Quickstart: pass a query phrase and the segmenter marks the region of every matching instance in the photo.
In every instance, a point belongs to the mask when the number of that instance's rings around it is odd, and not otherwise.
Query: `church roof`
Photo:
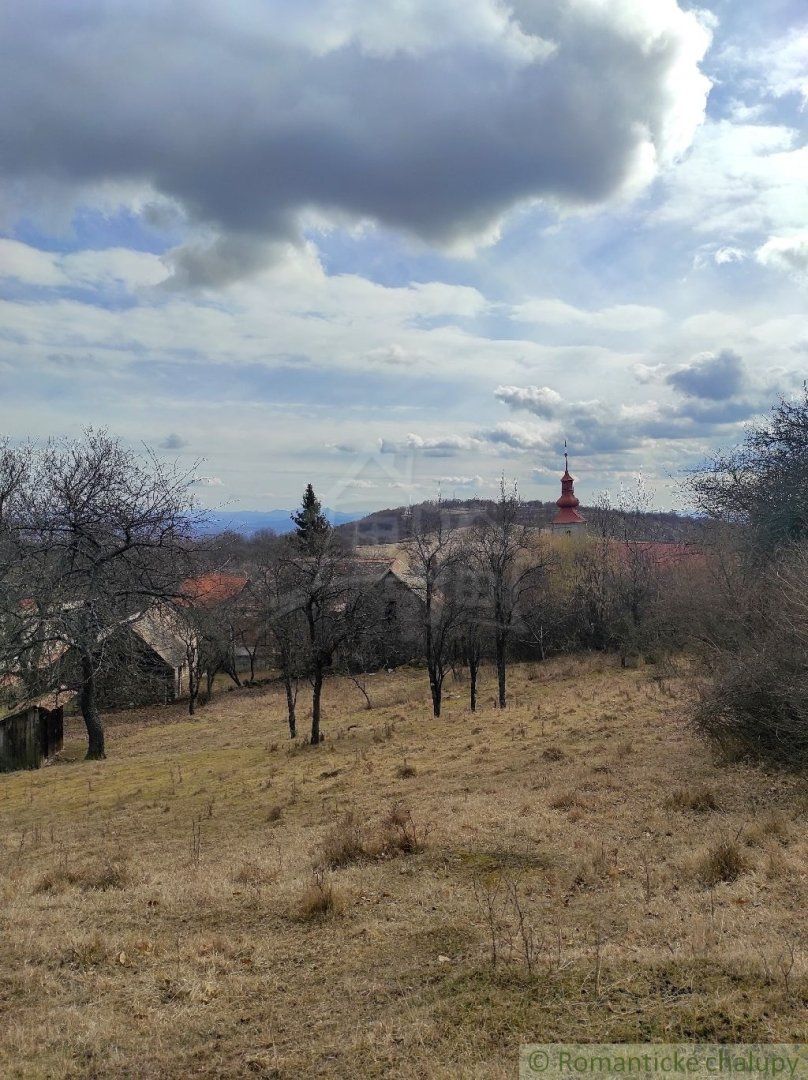
[[[567,452],[565,448],[565,469],[561,479],[561,496],[555,504],[560,508],[551,521],[551,525],[560,525],[583,524],[585,520],[578,511],[579,501],[574,492],[574,477],[569,473]]]
[[[584,523],[585,519],[578,512],[574,507],[566,506],[558,511],[552,519],[552,524],[573,524]]]

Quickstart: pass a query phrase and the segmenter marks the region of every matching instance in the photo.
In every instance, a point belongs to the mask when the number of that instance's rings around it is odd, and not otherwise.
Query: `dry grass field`
[[[480,713],[468,713],[464,685],[450,683],[444,718],[431,720],[425,673],[408,670],[368,678],[371,711],[351,681],[334,679],[326,688],[325,743],[317,749],[289,744],[277,686],[221,694],[192,721],[179,706],[109,716],[107,762],[83,763],[81,730],[71,726],[62,762],[39,771],[0,778],[0,1077],[514,1077],[520,1041],[786,1041],[806,1038],[808,853],[805,781],[717,760],[685,724],[688,682],[673,671],[619,671],[612,660],[583,659],[512,668],[512,706],[502,714],[492,707],[491,675],[486,673]]]

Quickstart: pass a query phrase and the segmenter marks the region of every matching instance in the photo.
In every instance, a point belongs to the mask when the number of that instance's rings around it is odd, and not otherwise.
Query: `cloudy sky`
[[[808,373],[808,35],[803,0],[712,0],[700,8],[669,0],[70,0],[13,0],[0,8],[0,424],[16,440],[105,425],[131,443],[144,441],[186,464],[200,462],[202,502],[210,507],[256,509],[293,505],[309,479],[332,507],[372,509],[434,494],[490,494],[501,474],[517,478],[525,497],[554,497],[566,437],[583,499],[641,471],[663,507],[677,504],[673,480],[713,447],[730,444],[779,393],[794,393]]]

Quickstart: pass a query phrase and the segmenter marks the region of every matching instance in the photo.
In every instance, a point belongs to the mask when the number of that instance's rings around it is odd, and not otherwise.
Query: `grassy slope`
[[[686,728],[681,711],[686,682],[582,661],[513,668],[511,708],[498,714],[487,688],[479,715],[468,714],[462,687],[451,685],[444,719],[429,719],[425,675],[409,671],[369,678],[372,712],[351,683],[335,681],[328,686],[327,742],[317,750],[291,747],[285,738],[281,694],[273,688],[221,695],[191,723],[178,707],[113,717],[107,763],[79,763],[80,733],[69,739],[65,763],[0,781],[0,1076],[164,1076],[506,1077],[514,1075],[518,1042],[530,1040],[788,1040],[806,1037],[806,795],[799,781],[716,764]],[[342,913],[310,922],[295,916],[325,832],[346,808],[355,808],[370,835],[392,804],[403,799],[430,836],[420,854],[351,864],[330,875]],[[504,873],[516,883],[536,932],[537,970],[530,976],[517,958],[490,966],[485,923],[474,897],[474,879],[493,882]],[[746,868],[737,880],[707,889],[696,876],[704,850],[723,838],[737,839]],[[670,792],[708,783],[719,808],[701,813],[666,806]]]

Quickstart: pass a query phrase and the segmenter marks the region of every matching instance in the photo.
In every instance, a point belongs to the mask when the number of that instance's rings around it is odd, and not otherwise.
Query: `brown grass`
[[[345,907],[345,897],[335,888],[330,879],[326,877],[324,872],[317,870],[293,906],[293,914],[299,921],[306,922],[321,920],[341,914]]]
[[[34,894],[51,893],[61,893],[74,886],[84,892],[94,890],[105,891],[109,889],[121,889],[127,885],[129,878],[127,867],[121,862],[110,859],[71,868],[66,865],[60,865],[47,870],[34,885],[32,890]]]
[[[723,882],[730,883],[735,881],[750,868],[749,862],[737,840],[722,840],[708,848],[697,864],[697,878],[702,884],[711,887]]]
[[[327,684],[323,745],[291,747],[285,731],[283,692],[275,684],[219,695],[189,722],[181,704],[109,717],[107,762],[83,763],[81,731],[70,722],[63,761],[50,769],[0,776],[0,1076],[12,1078],[217,1078],[232,1076],[503,1080],[514,1075],[519,1041],[799,1041],[805,1036],[808,831],[804,782],[746,765],[721,766],[687,727],[683,707],[691,691],[683,675],[654,681],[652,668],[621,670],[618,660],[599,658],[512,668],[508,714],[489,706],[495,679],[484,670],[480,710],[472,718],[461,686],[447,701],[439,724],[430,719],[426,674],[415,669],[367,677],[373,711],[349,679]],[[674,791],[713,792],[718,807],[669,806]],[[488,922],[474,891],[486,898],[486,884],[498,905],[493,966]],[[694,870],[708,856],[715,861],[710,888]],[[732,858],[717,857],[719,838],[732,838]],[[415,775],[399,776],[401,762],[417,762]]]
[[[668,798],[665,805],[675,810],[682,811],[693,811],[703,813],[718,810],[718,802],[714,793],[711,788],[704,784],[675,788]]]
[[[348,810],[341,817],[326,833],[322,842],[316,865],[333,869],[344,867],[368,857],[363,829],[354,810]]]

